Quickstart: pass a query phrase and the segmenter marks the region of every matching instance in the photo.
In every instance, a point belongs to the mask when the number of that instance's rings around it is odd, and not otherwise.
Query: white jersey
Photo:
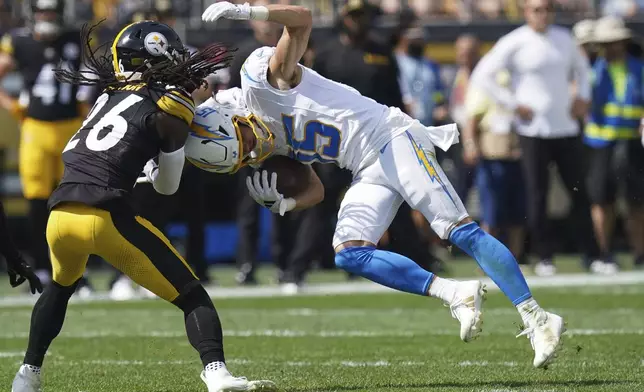
[[[242,98],[249,111],[260,117],[276,136],[276,153],[290,156],[306,164],[315,162],[334,163],[355,173],[373,160],[379,150],[395,137],[403,133],[417,122],[397,108],[390,108],[362,95],[351,87],[326,79],[311,69],[301,66],[302,76],[300,83],[290,90],[282,91],[271,86],[267,80],[269,61],[275,50],[272,46],[256,49],[248,58],[241,69],[242,91]]]

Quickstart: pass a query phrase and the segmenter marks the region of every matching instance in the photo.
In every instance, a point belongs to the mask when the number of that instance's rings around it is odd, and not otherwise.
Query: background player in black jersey
[[[230,57],[221,45],[212,45],[191,57],[174,30],[159,22],[145,21],[129,25],[119,32],[113,42],[109,56],[99,56],[87,45],[83,45],[91,75],[60,69],[56,71],[60,80],[77,84],[101,84],[107,87],[97,101],[78,132],[71,138],[63,151],[65,175],[48,201],[51,212],[47,227],[47,237],[51,253],[53,271],[52,284],[47,286],[35,305],[32,315],[29,342],[23,364],[14,379],[12,392],[36,392],[40,390],[40,368],[49,345],[62,328],[68,302],[84,272],[88,256],[96,254],[129,276],[137,283],[183,310],[188,338],[193,347],[198,351],[204,366],[201,377],[211,392],[260,390],[267,391],[276,389],[270,381],[252,381],[231,376],[225,365],[221,324],[213,303],[189,266],[158,229],[132,211],[131,192],[142,170],[157,192],[170,195],[178,189],[185,160],[184,146],[194,114],[194,104],[189,94],[204,83],[204,77],[227,65]],[[92,29],[85,28],[84,35],[86,40]]]
[[[47,200],[63,174],[61,153],[66,143],[82,124],[84,114],[79,100],[83,92],[77,86],[57,81],[53,69],[60,66],[72,71],[78,70],[81,64],[81,45],[79,31],[64,28],[63,22],[64,0],[31,0],[31,27],[17,30],[4,36],[0,43],[0,79],[13,70],[19,71],[23,79],[23,93],[19,104],[0,89],[0,106],[15,114],[22,114],[21,136],[19,151],[19,172],[24,196],[29,202],[29,218],[31,249],[36,272],[44,282],[49,280],[51,272],[45,233],[48,216]]]

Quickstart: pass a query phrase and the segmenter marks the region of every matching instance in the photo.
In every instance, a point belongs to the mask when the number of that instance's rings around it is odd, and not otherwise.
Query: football
[[[305,165],[288,157],[276,155],[265,160],[262,164],[260,168],[254,171],[263,171],[265,170],[269,172],[269,179],[273,172],[278,173],[277,184],[277,190],[286,197],[291,197],[304,190],[308,186],[309,168]]]

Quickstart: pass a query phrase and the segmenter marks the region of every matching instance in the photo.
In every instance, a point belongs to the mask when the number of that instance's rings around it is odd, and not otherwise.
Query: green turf
[[[545,371],[533,369],[531,350],[527,338],[515,339],[520,321],[511,305],[499,293],[490,293],[486,308],[483,337],[466,345],[458,339],[457,325],[438,301],[404,294],[393,294],[216,300],[225,331],[226,352],[230,369],[236,374],[275,380],[285,391],[619,391],[644,391],[644,288],[640,286],[541,289],[535,293],[542,305],[555,310],[567,318],[570,333],[558,361]],[[171,392],[206,391],[199,378],[200,362],[184,335],[182,315],[175,308],[160,301],[140,301],[128,303],[98,303],[71,305],[62,334],[52,345],[44,367],[45,392],[111,392],[116,391]],[[0,389],[7,391],[25,349],[30,313],[29,307],[0,308]]]

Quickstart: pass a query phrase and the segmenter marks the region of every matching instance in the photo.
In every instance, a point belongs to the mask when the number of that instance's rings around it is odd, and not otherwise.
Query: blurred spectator
[[[517,135],[513,130],[513,113],[489,98],[486,92],[474,86],[470,86],[467,91],[466,104],[468,119],[467,126],[463,128],[462,143],[464,147],[464,162],[471,167],[477,166],[476,182],[479,194],[482,216],[482,228],[497,238],[507,237],[507,245],[521,265],[528,263],[524,253],[525,231],[525,190],[521,170],[519,140]],[[510,74],[504,71],[497,75],[497,82],[501,88],[510,88]]]
[[[260,208],[248,193],[245,181],[247,176],[252,175],[253,169],[249,167],[243,167],[236,175],[239,182],[238,187],[237,222],[240,237],[237,252],[237,264],[239,271],[236,279],[239,284],[250,285],[257,284],[256,276],[259,233],[259,214]],[[278,280],[286,291],[295,292],[309,262],[297,264],[307,264],[302,268],[298,268],[295,273],[292,268],[289,272],[284,272],[288,265],[293,264],[288,261],[289,254],[300,254],[300,250],[292,251],[293,247],[303,242],[293,238],[297,233],[296,223],[300,213],[295,216],[286,216],[272,215],[273,223],[273,237],[272,256],[279,270]],[[254,50],[263,46],[276,46],[283,29],[278,25],[267,21],[251,20],[250,24],[253,31],[253,37],[240,43],[230,68],[230,87],[241,87],[241,76],[240,72],[244,62]],[[266,5],[269,1],[256,1],[254,5]]]
[[[522,159],[527,192],[529,221],[534,249],[540,260],[534,271],[540,275],[551,275],[557,272],[552,260],[554,252],[546,209],[547,196],[549,189],[549,165],[555,163],[572,200],[575,223],[581,250],[585,253],[586,266],[600,256],[593,233],[589,202],[585,192],[581,191],[585,173],[583,145],[579,136],[579,126],[577,119],[586,116],[590,95],[589,65],[587,59],[582,55],[569,31],[551,24],[555,15],[553,2],[546,0],[527,0],[525,11],[526,24],[501,38],[494,47],[478,64],[472,77],[472,83],[485,90],[498,104],[515,113],[515,125],[521,141]],[[504,69],[510,70],[513,88],[509,90],[499,87],[494,78]],[[577,86],[577,97],[570,95],[570,79],[572,74]]]
[[[320,48],[313,68],[326,77],[354,88],[363,95],[389,106],[404,108],[400,86],[398,82],[398,68],[392,49],[386,40],[381,40],[371,34],[371,28],[374,17],[380,11],[364,0],[351,0],[342,8],[338,22],[339,36]],[[410,207],[404,203],[399,210],[389,229],[390,246],[393,250],[410,258],[428,270],[436,267],[437,259],[430,254],[412,220]],[[315,207],[321,211],[320,216],[336,216],[341,193],[350,184],[351,174],[332,165],[324,165],[318,168],[318,173],[325,186],[325,200]],[[330,240],[334,230],[333,222],[326,218],[322,237]],[[325,246],[332,252],[329,240]]]
[[[639,13],[644,7],[644,2],[640,0],[601,0],[600,7],[602,15],[607,15],[616,16],[624,18],[629,18],[633,17]]]
[[[630,226],[631,244],[635,253],[636,265],[644,265],[644,150],[639,136],[640,118],[644,117],[644,61],[627,54],[627,43],[633,37],[620,18],[608,16],[601,19],[596,23],[594,37],[601,47],[600,55],[594,67],[595,75],[592,94],[593,99],[590,114],[590,118],[585,131],[585,142],[590,148],[590,166],[587,178],[588,191],[592,204],[592,214],[596,236],[603,255],[602,262],[595,262],[591,266],[594,272],[609,274],[616,272],[618,268],[614,260],[612,242],[615,219],[615,201],[620,184],[624,186],[627,203],[629,207],[628,222]]]
[[[583,53],[587,58],[591,66],[593,65],[597,56],[597,47],[594,41],[594,37],[595,21],[590,19],[586,19],[580,21],[573,26],[573,33],[575,38]]]
[[[433,62],[425,57],[424,52],[427,41],[424,29],[420,27],[407,29],[402,35],[396,55],[400,73],[399,79],[407,112],[414,118],[420,121],[423,125],[430,126],[434,125],[435,121],[442,122],[447,118],[448,112],[438,64]]]
[[[456,60],[458,67],[450,92],[449,99],[449,111],[451,119],[456,123],[461,130],[467,126],[466,94],[468,89],[471,75],[480,58],[480,42],[475,36],[467,34],[459,37],[455,43],[456,51]],[[461,199],[466,201],[470,190],[473,184],[475,175],[475,169],[464,162],[461,157],[462,153],[459,151],[464,147],[460,144],[451,147],[450,150],[454,150],[458,155],[454,157],[456,169],[456,178],[452,180],[457,193]]]

